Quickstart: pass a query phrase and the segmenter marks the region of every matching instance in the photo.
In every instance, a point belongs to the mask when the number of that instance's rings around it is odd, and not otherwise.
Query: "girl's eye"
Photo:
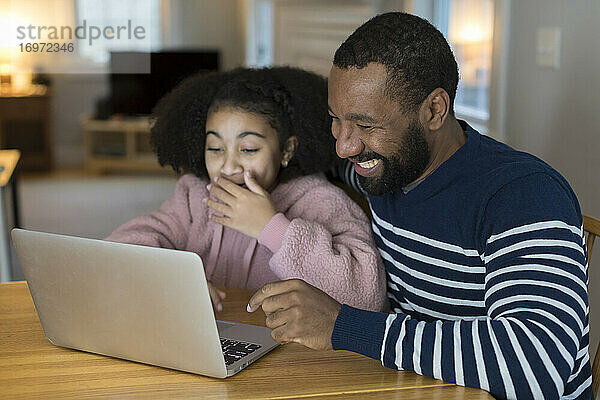
[[[210,147],[206,149],[208,150],[206,151],[217,152],[218,152],[222,150],[223,149],[219,148]]]
[[[245,153],[254,153],[258,151],[258,149],[242,149],[241,151]]]

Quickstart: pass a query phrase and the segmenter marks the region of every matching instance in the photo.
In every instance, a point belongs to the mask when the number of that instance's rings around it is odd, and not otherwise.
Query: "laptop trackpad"
[[[236,325],[236,323],[219,320],[216,321],[217,325],[217,328],[220,336],[223,336],[224,332]]]

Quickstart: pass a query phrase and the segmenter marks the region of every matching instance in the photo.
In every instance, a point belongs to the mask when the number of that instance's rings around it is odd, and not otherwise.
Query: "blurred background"
[[[158,99],[184,77],[196,71],[226,70],[239,66],[296,65],[327,76],[335,49],[355,28],[376,14],[389,11],[407,11],[428,19],[446,35],[458,60],[461,78],[456,101],[456,114],[487,135],[542,158],[565,176],[577,194],[584,214],[600,218],[600,108],[595,100],[600,90],[600,2],[596,0],[321,0],[0,0],[0,148],[21,150],[21,156],[13,180],[5,188],[7,228],[17,225],[27,228],[102,239],[121,223],[158,207],[172,193],[177,177],[157,164],[148,142],[149,112]],[[600,318],[592,310],[600,308],[600,298],[590,289],[592,329],[592,355],[600,336]],[[23,279],[13,250],[10,279]],[[600,274],[590,269],[590,287],[600,284]],[[53,54],[39,50],[44,42],[59,46]],[[102,29],[103,37],[95,38],[96,32],[92,27]],[[595,263],[600,265],[600,256],[596,254]]]

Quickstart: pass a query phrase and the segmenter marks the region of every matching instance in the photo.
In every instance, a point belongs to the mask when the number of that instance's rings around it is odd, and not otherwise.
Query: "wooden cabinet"
[[[85,161],[87,169],[93,172],[124,171],[131,171],[168,172],[172,168],[160,166],[150,144],[150,119],[145,117],[138,118],[98,120],[85,118],[81,121],[81,125],[85,139],[86,156]]]
[[[0,149],[17,149],[21,151],[21,160],[18,167],[22,171],[49,171],[52,167],[52,149],[50,115],[50,94],[46,92],[43,94],[22,96],[0,95]]]

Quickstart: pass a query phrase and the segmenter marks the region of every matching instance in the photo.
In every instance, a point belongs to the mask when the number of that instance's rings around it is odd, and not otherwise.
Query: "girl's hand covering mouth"
[[[257,239],[266,225],[277,212],[271,200],[269,193],[259,185],[249,172],[244,172],[244,185],[241,186],[225,178],[215,178],[212,183],[208,185],[209,192],[217,201],[208,198],[204,199],[211,211],[210,221],[229,227],[256,239]]]

